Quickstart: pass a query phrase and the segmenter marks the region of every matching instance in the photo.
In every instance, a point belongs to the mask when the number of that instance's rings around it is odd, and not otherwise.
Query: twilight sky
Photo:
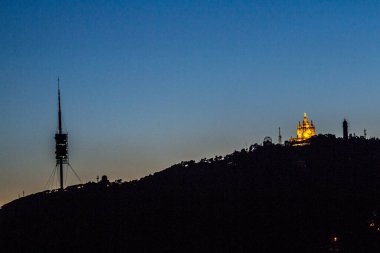
[[[16,198],[24,190],[26,194],[42,191],[55,165],[54,154],[54,135],[57,128],[57,76],[60,76],[64,127],[69,133],[70,161],[84,182],[95,181],[96,176],[106,174],[112,181],[119,178],[126,180],[138,178],[163,169],[183,160],[193,160],[227,154],[255,143],[261,143],[266,135],[276,140],[279,125],[284,139],[295,136],[295,127],[305,111],[314,122],[318,133],[331,133],[341,136],[341,122],[345,116],[349,121],[349,131],[361,135],[366,127],[369,136],[380,136],[380,1],[221,1],[143,1],[13,1],[2,0],[0,4],[0,205]],[[73,176],[69,174],[68,184],[78,183]]]

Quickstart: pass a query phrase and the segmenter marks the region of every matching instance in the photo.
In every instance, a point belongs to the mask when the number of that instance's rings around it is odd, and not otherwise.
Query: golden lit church
[[[309,124],[308,118],[306,113],[304,113],[304,118],[302,124],[299,121],[297,128],[297,138],[293,138],[291,137],[289,141],[291,145],[295,146],[299,146],[308,144],[307,140],[311,138],[312,136],[316,135],[314,125],[312,120]]]

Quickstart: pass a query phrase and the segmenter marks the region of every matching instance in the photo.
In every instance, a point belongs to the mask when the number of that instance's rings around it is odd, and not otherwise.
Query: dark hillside
[[[353,138],[346,142],[331,135],[322,135],[313,139],[311,146],[297,147],[287,147],[275,145],[263,146],[253,146],[248,150],[242,150],[223,157],[182,162],[162,171],[138,180],[125,183],[102,181],[67,188],[64,192],[44,192],[25,197],[4,205],[0,212],[0,248],[15,252],[303,252],[380,252],[380,224],[377,217],[380,206],[380,141],[376,139]]]

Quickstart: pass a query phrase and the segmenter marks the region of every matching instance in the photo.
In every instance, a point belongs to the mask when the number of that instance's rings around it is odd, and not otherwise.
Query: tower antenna
[[[62,125],[61,108],[61,104],[60,89],[59,76],[57,80],[58,86],[58,128],[59,134],[62,134]]]
[[[278,143],[281,144],[282,144],[282,138],[281,133],[281,129],[279,126],[279,130]]]

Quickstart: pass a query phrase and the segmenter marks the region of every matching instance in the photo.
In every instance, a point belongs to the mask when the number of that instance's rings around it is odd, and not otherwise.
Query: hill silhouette
[[[332,135],[320,135],[311,139],[309,146],[295,147],[275,145],[253,145],[249,148],[229,154],[199,161],[186,161],[141,179],[128,182],[109,182],[105,176],[99,183],[91,182],[66,188],[65,191],[42,192],[18,199],[3,206],[0,212],[0,248],[6,252],[339,252],[380,252],[380,224],[377,219],[380,208],[380,139],[351,138],[347,142]]]

